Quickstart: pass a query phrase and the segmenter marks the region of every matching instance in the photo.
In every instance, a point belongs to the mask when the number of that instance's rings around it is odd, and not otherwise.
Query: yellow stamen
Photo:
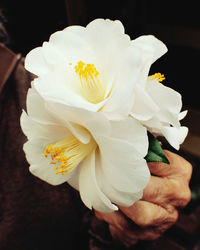
[[[84,62],[80,61],[79,61],[75,67],[74,66],[75,71],[78,75],[80,79],[81,87],[81,92],[84,98],[90,102],[95,104],[100,102],[104,100],[105,98],[105,86],[99,79],[99,72],[94,65],[95,64],[85,64]]]
[[[156,81],[161,82],[166,79],[165,78],[164,74],[159,73],[155,73],[155,74],[148,77],[148,80],[158,80]]]
[[[54,144],[47,146],[44,152],[43,156],[50,160],[49,164],[53,164],[54,166],[55,174],[67,174],[77,167],[82,160],[90,153],[96,148],[96,143],[92,138],[88,144],[84,144],[82,143],[77,139],[73,136],[70,137],[62,141],[60,141]]]

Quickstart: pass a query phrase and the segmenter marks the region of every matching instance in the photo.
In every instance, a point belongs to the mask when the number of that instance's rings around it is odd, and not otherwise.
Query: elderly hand
[[[136,202],[129,208],[119,206],[119,211],[112,213],[108,213],[106,214],[95,211],[97,217],[102,220],[106,221],[109,225],[110,231],[114,239],[121,241],[125,245],[129,247],[137,242],[137,240],[152,240],[157,238],[166,230],[175,223],[178,217],[178,213],[177,208],[186,206],[190,200],[191,194],[189,187],[189,183],[192,172],[192,168],[191,164],[181,157],[169,151],[165,151],[166,156],[170,162],[170,164],[161,163],[161,162],[148,163],[149,168],[152,175],[149,183],[144,191],[142,199]]]

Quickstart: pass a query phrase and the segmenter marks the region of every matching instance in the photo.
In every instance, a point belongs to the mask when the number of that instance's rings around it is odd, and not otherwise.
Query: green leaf
[[[152,134],[148,133],[149,142],[149,146],[148,153],[145,158],[147,162],[161,162],[169,164],[170,163],[165,154],[158,140]]]

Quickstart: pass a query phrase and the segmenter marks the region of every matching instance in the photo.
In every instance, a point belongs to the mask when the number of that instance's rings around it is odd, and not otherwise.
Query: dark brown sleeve
[[[0,44],[0,92],[1,92],[5,84],[10,76],[14,70],[17,64],[21,57],[21,55],[20,54],[16,54],[14,53],[9,49],[1,43]]]

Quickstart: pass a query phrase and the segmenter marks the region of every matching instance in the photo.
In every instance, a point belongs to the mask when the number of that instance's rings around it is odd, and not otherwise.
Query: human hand
[[[171,164],[167,164],[159,162],[148,163],[151,174],[150,181],[144,191],[142,199],[136,202],[130,207],[126,208],[126,207],[119,206],[119,211],[111,213],[102,213],[95,211],[96,217],[109,223],[109,228],[113,238],[121,242],[128,247],[134,244],[139,240],[153,240],[158,238],[165,231],[175,223],[178,217],[178,213],[177,208],[186,206],[190,200],[191,194],[189,184],[192,172],[192,168],[191,164],[181,157],[169,151],[164,151]]]

